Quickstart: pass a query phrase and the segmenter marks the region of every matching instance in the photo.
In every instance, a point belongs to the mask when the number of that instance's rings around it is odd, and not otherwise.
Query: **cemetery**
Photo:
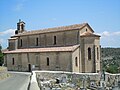
[[[38,87],[41,89],[39,90],[114,90],[115,87],[119,87],[120,85],[120,75],[118,74],[101,73],[75,73],[71,72],[55,71],[33,71],[35,75]]]

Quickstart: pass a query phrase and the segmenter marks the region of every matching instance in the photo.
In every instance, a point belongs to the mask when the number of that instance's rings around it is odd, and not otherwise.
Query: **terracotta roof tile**
[[[18,49],[10,51],[6,51],[3,53],[23,53],[30,52],[28,53],[37,52],[59,52],[59,51],[63,52],[68,51],[66,52],[70,51],[68,52],[73,51],[76,49],[76,48],[80,46],[81,45],[74,45],[74,46],[60,47],[56,47],[42,48],[34,48],[22,49]]]
[[[7,49],[3,49],[2,52],[3,53],[9,50]]]
[[[16,40],[18,38],[16,37],[12,38],[7,39],[9,40]]]
[[[42,29],[38,30],[28,31],[26,33],[26,31],[22,33],[20,33],[14,36],[26,35],[33,34],[46,33],[51,32],[55,32],[67,30],[74,30],[83,28],[84,26],[88,24],[89,23],[83,23],[81,24],[77,24],[66,26],[57,27],[51,28]]]
[[[100,36],[93,33],[87,32],[84,33],[79,36],[84,37],[100,37]]]

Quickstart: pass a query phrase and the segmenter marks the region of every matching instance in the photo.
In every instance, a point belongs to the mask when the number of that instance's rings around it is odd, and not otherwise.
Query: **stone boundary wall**
[[[29,90],[40,90],[39,85],[38,87],[38,83],[36,77],[36,71],[32,71],[31,80],[30,81]]]
[[[0,66],[0,80],[4,79],[10,76],[7,72],[7,67],[4,67]]]
[[[38,80],[44,79],[48,79],[53,78],[51,79],[62,78],[60,77],[65,75],[69,78],[71,78],[73,83],[79,81],[77,80],[83,81],[84,79],[86,84],[85,88],[86,87],[90,86],[90,82],[93,81],[95,82],[97,86],[100,86],[101,81],[104,79],[106,80],[104,80],[105,82],[105,87],[111,87],[116,84],[116,86],[119,80],[120,82],[120,74],[114,74],[106,73],[106,71],[103,78],[103,74],[99,73],[79,73],[71,72],[57,71],[34,71],[33,76],[34,76],[34,79],[31,80],[33,80],[32,82],[34,81],[36,83],[37,87],[41,87],[40,86],[41,81]],[[88,84],[89,82],[89,86]],[[36,77],[36,80],[35,78]]]
[[[0,66],[0,72],[6,72],[7,71],[7,67]]]

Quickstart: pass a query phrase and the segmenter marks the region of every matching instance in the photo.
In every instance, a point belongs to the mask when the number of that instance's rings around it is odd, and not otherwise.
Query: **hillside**
[[[103,66],[103,70],[104,68],[107,72],[114,73],[119,73],[120,71],[120,48],[101,48],[101,57]]]

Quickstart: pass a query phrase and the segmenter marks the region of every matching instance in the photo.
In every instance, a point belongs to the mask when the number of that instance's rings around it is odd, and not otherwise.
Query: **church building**
[[[19,71],[24,71],[39,70],[58,71],[78,72],[99,72],[100,70],[100,36],[95,34],[94,35],[94,30],[92,29],[88,23],[76,24],[73,25],[56,27],[30,31],[25,30],[25,24],[23,21],[19,20],[19,22],[17,24],[17,30],[15,31],[15,35],[10,37],[8,40],[8,50],[4,52],[5,56],[4,57],[6,67],[7,65],[8,70]]]

